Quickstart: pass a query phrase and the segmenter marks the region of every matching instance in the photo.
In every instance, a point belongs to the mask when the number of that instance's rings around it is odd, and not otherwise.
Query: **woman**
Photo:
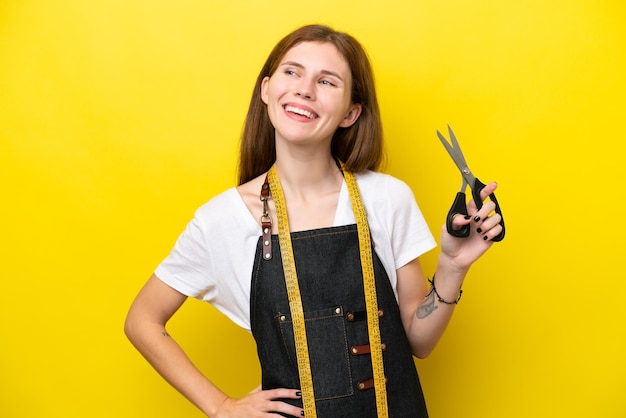
[[[372,72],[365,51],[353,37],[324,26],[313,25],[300,28],[279,41],[257,78],[242,138],[239,173],[240,185],[216,196],[198,210],[168,257],[158,267],[131,306],[124,329],[130,340],[165,379],[210,417],[303,416],[338,417],[355,416],[427,417],[427,411],[412,356],[426,357],[436,345],[449,322],[468,268],[489,248],[501,229],[493,203],[488,201],[479,211],[471,201],[468,216],[453,219],[457,229],[473,222],[470,238],[453,238],[443,228],[436,277],[429,291],[417,257],[436,246],[409,188],[398,179],[376,172],[382,157],[382,131]],[[251,330],[256,340],[263,378],[262,387],[239,399],[230,398],[204,377],[165,330],[165,325],[189,295],[209,301],[242,327]],[[497,188],[493,182],[482,191],[483,200]]]

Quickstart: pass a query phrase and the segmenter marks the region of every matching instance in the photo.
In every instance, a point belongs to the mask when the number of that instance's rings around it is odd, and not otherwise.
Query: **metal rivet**
[[[356,347],[352,347],[352,350],[351,350],[353,354],[358,354],[358,349]]]
[[[280,317],[280,321],[284,321],[286,320],[286,316],[285,315],[281,315]]]
[[[271,256],[271,254],[267,253],[265,255],[266,260],[267,258],[268,260]]]
[[[268,246],[269,245],[269,241],[266,240],[264,243],[265,246]]]
[[[383,317],[384,315],[384,311],[383,309],[379,309],[378,314],[379,317]]]
[[[266,227],[264,230],[264,234],[265,232],[267,234],[269,231],[268,227],[267,229]]]
[[[383,351],[386,350],[386,345],[387,344],[383,343],[382,342],[381,347]]]
[[[342,308],[338,307],[335,309],[335,313],[337,314],[341,314],[341,309]]]
[[[358,388],[362,390],[363,389],[365,388],[365,384],[363,383],[359,383],[358,386]]]
[[[351,312],[347,314],[347,320],[350,322],[354,321],[354,314]]]

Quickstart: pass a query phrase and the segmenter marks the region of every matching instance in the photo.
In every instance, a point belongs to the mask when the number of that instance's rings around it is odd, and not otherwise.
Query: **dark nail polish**
[[[488,240],[488,236],[484,235],[486,236],[483,236],[483,240],[487,241]]]
[[[469,215],[465,215],[464,218],[466,220],[470,220],[471,218],[471,216]]]
[[[476,216],[475,218],[474,216],[474,221],[476,222],[480,221],[481,217],[480,219],[480,216]]]
[[[477,232],[480,233],[482,233],[482,229],[481,228],[477,228]]]
[[[304,411],[301,411],[301,416],[304,416]]]
[[[296,396],[300,396],[298,397],[302,396],[302,394],[299,390],[297,393],[296,391]]]

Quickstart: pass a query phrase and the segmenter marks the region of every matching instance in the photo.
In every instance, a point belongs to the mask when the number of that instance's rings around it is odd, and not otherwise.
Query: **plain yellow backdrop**
[[[621,224],[624,188],[623,125],[626,89],[626,8],[621,0],[425,1],[222,1],[21,0],[0,2],[0,319],[0,417],[198,417],[202,415],[159,377],[123,337],[122,324],[132,298],[170,248],[196,208],[218,192],[234,185],[237,145],[253,82],[267,54],[281,36],[303,24],[321,22],[352,33],[364,44],[373,60],[385,127],[388,161],[385,170],[409,183],[436,236],[461,180],[434,132],[453,126],[472,168],[483,181],[498,180],[498,196],[508,225],[507,237],[474,266],[466,282],[464,295],[449,329],[432,357],[417,362],[432,418],[625,417],[626,366],[624,244]],[[190,300],[169,328],[202,370],[231,395],[238,396],[257,386],[260,378],[252,338],[206,304]],[[432,275],[437,251],[423,257],[425,271]]]

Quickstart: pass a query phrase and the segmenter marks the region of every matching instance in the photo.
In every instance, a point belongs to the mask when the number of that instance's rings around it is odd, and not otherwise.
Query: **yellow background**
[[[389,161],[386,170],[411,185],[428,221],[436,235],[461,181],[434,132],[452,124],[472,167],[483,181],[498,180],[498,195],[508,226],[507,238],[476,264],[469,276],[455,318],[433,356],[417,362],[432,417],[624,417],[626,377],[625,296],[623,215],[626,46],[626,8],[621,0],[433,1],[222,1],[21,0],[0,2],[0,227],[1,247],[0,316],[0,417],[198,417],[202,415],[170,388],[126,341],[121,328],[129,303],[201,203],[234,184],[238,139],[254,79],[268,52],[279,38],[304,23],[322,22],[352,33],[365,45],[374,63],[385,126]],[[259,373],[252,339],[205,303],[189,301],[169,328],[202,370],[231,395],[241,395],[259,384]],[[434,251],[423,258],[426,273],[432,273],[437,258]]]

